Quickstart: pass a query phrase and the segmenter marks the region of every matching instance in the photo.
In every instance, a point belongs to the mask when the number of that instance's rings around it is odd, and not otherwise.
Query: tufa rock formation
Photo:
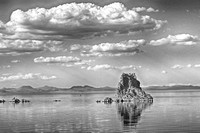
[[[149,94],[148,94],[143,90],[142,89],[140,86],[140,82],[138,81],[136,76],[135,73],[131,73],[127,74],[128,73],[123,73],[121,76],[117,91],[118,99],[119,100],[123,102],[123,101],[138,100],[145,100],[152,101],[153,99],[153,97]]]
[[[106,103],[112,103],[113,101],[113,99],[109,97],[106,97],[103,102]]]

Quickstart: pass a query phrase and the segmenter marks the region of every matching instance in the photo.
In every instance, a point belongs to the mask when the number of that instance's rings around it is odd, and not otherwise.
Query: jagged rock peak
[[[117,91],[118,97],[121,99],[147,99],[147,100],[149,99],[153,99],[152,96],[148,94],[144,91],[142,89],[140,86],[140,81],[138,81],[135,73],[131,73],[127,74],[128,73],[123,73],[120,78],[120,80]]]
[[[120,82],[122,86],[123,84],[123,87],[128,88],[129,87],[133,87],[140,88],[140,82],[138,81],[135,73],[131,73],[127,74],[128,73],[124,73],[121,75]]]

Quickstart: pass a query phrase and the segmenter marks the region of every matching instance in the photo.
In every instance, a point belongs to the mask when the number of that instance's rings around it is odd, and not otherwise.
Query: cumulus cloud
[[[12,74],[14,75],[9,74],[7,75],[3,75],[0,77],[0,81],[2,82],[5,81],[20,80],[36,79],[48,80],[55,79],[56,79],[56,76],[49,76],[43,75],[40,73],[29,73],[25,74],[19,73],[17,74]]]
[[[29,54],[35,52],[39,52],[47,50],[50,51],[55,52],[53,51],[58,51],[63,49],[62,47],[63,43],[62,41],[42,40],[24,40],[18,39],[14,40],[6,39],[1,39],[0,42],[0,55],[14,55]]]
[[[0,22],[0,29],[1,31],[6,29],[6,25],[1,21]]]
[[[142,52],[142,50],[140,48],[141,46],[146,44],[146,41],[142,39],[143,40],[134,40],[124,41],[117,43],[103,43],[96,45],[91,46],[89,51],[85,51],[80,55],[85,56],[100,56],[98,57],[105,56],[113,56],[130,55],[134,55],[134,54]]]
[[[10,20],[5,24],[0,20],[0,55],[13,55],[30,54],[36,52],[40,52],[48,50],[52,52],[61,50],[66,51],[65,39],[79,39],[90,38],[98,36],[104,36],[118,34],[126,34],[139,31],[150,30],[155,30],[160,28],[167,21],[158,20],[154,19],[147,15],[142,15],[134,9],[128,9],[121,3],[113,3],[109,5],[106,5],[103,7],[90,3],[69,3],[48,9],[42,8],[36,8],[23,11],[19,9],[13,12],[10,17]],[[81,50],[79,49],[86,48],[79,44],[75,44],[70,47],[71,51]],[[153,12],[157,10],[150,8],[145,8],[146,12]],[[101,56],[102,55],[96,52],[87,55]]]
[[[99,65],[91,66],[87,67],[87,70],[91,70],[95,71],[100,70],[119,70],[134,69],[135,71],[136,67],[132,65],[126,66],[113,66],[106,64],[103,64]]]
[[[56,6],[58,7],[53,7],[49,9],[42,8],[38,8],[30,9],[27,11],[23,11],[19,9],[13,12],[10,17],[10,21],[5,24],[0,23],[0,31],[5,30],[9,31],[10,35],[5,36],[8,38],[23,38],[23,36],[28,37],[33,37],[37,38],[42,36],[48,38],[48,37],[57,38],[85,38],[99,36],[103,36],[113,34],[126,34],[132,32],[148,30],[155,30],[160,28],[167,21],[158,20],[154,19],[147,15],[140,15],[137,11],[133,9],[129,10],[121,3],[116,2],[109,5],[106,5],[103,7],[90,3],[72,3]],[[151,8],[146,9],[147,12],[153,12],[158,11]]]
[[[150,12],[159,12],[159,10],[157,9],[155,9],[151,7],[148,8],[144,7],[136,7],[131,10],[133,10],[137,12],[145,12],[143,11]]]
[[[156,46],[163,45],[195,45],[199,43],[199,38],[196,36],[195,36],[188,34],[180,34],[176,35],[173,35],[175,36],[170,35],[166,38],[163,38],[158,40],[154,40],[150,41],[150,45]]]
[[[3,34],[8,35],[12,35],[14,33],[11,32],[9,27],[1,21],[0,22],[0,33],[4,33],[0,35],[3,36]]]

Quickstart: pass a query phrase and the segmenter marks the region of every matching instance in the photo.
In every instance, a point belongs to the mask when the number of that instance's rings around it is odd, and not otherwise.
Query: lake
[[[24,103],[14,104],[9,102],[1,103],[0,106],[0,132],[3,133],[66,133],[119,133],[123,132],[130,133],[167,133],[171,132],[176,133],[196,133],[200,131],[200,91],[153,91],[149,93],[154,97],[154,103],[111,103],[113,104],[96,103],[96,100],[103,99],[108,96],[110,97],[114,97],[115,93],[89,94],[67,94],[45,95],[14,95],[19,99],[25,98],[32,101],[29,103]],[[1,96],[0,99],[11,100],[14,96]],[[54,102],[55,98],[61,100],[61,102]]]

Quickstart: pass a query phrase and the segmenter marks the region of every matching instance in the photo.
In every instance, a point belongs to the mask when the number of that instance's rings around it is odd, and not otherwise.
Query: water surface
[[[113,98],[115,94],[106,94],[108,93],[100,94],[67,94],[45,95],[25,95],[27,96],[14,95],[18,98],[25,98],[31,100],[31,102],[23,104],[22,103],[16,104],[8,102],[0,105],[0,133],[44,133],[48,132],[59,133],[105,133],[103,132],[112,133],[119,133],[123,132],[132,133],[134,132],[139,133],[169,133],[167,132],[187,133],[200,132],[200,91],[159,91],[155,92],[150,92],[154,98],[153,104],[149,103],[119,103],[121,104],[114,103],[110,104],[96,103],[96,100],[103,99],[108,96]],[[1,99],[10,100],[14,97],[12,96],[0,96]],[[60,99],[62,102],[54,102],[55,99]]]

